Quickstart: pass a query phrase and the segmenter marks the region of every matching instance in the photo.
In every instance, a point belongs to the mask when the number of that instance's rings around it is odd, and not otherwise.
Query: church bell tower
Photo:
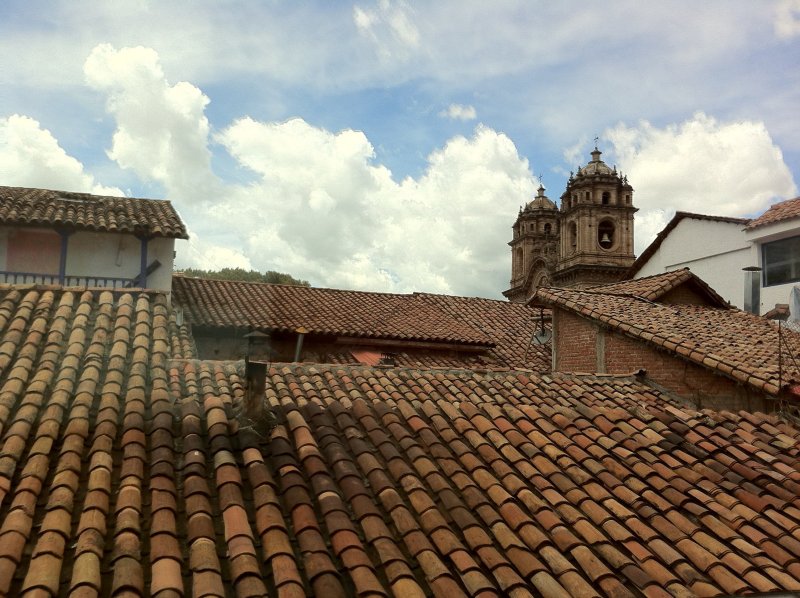
[[[512,276],[509,289],[502,293],[512,302],[526,302],[539,286],[549,286],[558,259],[559,243],[559,213],[556,205],[544,195],[545,188],[540,184],[537,196],[522,208],[513,227],[513,238],[509,243],[512,249]]]
[[[600,158],[602,152],[595,147],[590,162],[570,177],[565,192],[561,195],[560,218],[560,236],[559,259],[552,277],[553,286],[582,288],[621,280],[635,258],[633,244],[633,217],[637,209],[633,205],[633,189],[625,177],[606,165]]]

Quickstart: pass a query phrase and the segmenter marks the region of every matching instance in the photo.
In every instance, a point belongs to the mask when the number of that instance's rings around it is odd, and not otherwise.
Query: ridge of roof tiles
[[[731,305],[725,300],[704,281],[693,273],[687,266],[680,269],[654,275],[591,287],[588,290],[610,294],[637,296],[652,301],[657,301],[669,292],[684,284],[689,283],[702,291],[717,307],[727,307]]]
[[[778,327],[770,321],[737,309],[723,309],[705,306],[660,304],[639,297],[609,294],[593,290],[573,290],[553,288],[541,288],[535,295],[536,300],[546,305],[562,308],[585,317],[603,322],[611,328],[655,346],[660,347],[699,365],[713,369],[744,384],[748,384],[771,395],[777,395],[783,386],[800,381],[800,370],[792,363],[779,364]],[[800,351],[800,334],[784,329],[783,341],[796,352]]]
[[[747,231],[763,226],[795,218],[800,218],[800,197],[787,200],[772,205],[760,216],[750,221],[746,228]]]
[[[673,229],[684,219],[689,219],[736,224],[744,226],[748,224],[751,220],[742,218],[708,215],[681,211],[677,211],[670,221],[657,235],[647,248],[641,253],[630,267],[626,273],[626,278],[632,278],[649,260],[658,249]]]
[[[100,232],[142,234],[158,237],[188,239],[186,228],[171,203],[166,200],[161,200],[108,196],[33,188],[0,186],[0,224],[23,226],[48,226]]]

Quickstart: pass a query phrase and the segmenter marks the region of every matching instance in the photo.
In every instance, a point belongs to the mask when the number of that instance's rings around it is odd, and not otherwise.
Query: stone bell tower
[[[554,203],[544,195],[545,188],[540,184],[537,196],[522,208],[513,227],[513,237],[509,244],[512,249],[512,275],[509,289],[502,293],[512,302],[525,302],[539,286],[549,286],[558,260],[559,242],[559,212]]]
[[[595,147],[590,162],[570,177],[565,192],[561,195],[560,218],[560,242],[559,257],[552,279],[554,286],[582,288],[621,280],[625,272],[634,261],[633,236],[633,216],[637,210],[633,205],[633,190],[627,179],[605,164],[600,158],[602,152]]]

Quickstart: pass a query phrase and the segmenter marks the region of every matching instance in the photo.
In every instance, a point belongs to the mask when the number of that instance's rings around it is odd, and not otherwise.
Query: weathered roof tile
[[[615,328],[646,343],[651,343],[647,330],[656,331],[669,342],[673,342],[677,354],[699,365],[712,368],[719,372],[770,394],[777,394],[778,388],[800,380],[800,370],[788,363],[778,364],[778,330],[775,324],[762,318],[734,309],[722,309],[693,305],[670,305],[654,303],[637,297],[611,294],[592,290],[582,291],[550,288],[538,290],[536,301],[585,315],[611,326],[612,317],[620,322]],[[784,329],[784,342],[800,348],[800,334]],[[582,308],[571,307],[576,301]],[[707,362],[707,357],[713,357],[713,361]]]
[[[749,231],[759,227],[780,222],[791,219],[800,218],[800,197],[783,201],[773,205],[759,217],[752,220],[747,224],[746,229]]]
[[[793,589],[800,585],[800,509],[796,503],[800,432],[770,415],[693,411],[670,403],[661,393],[632,378],[502,372],[276,364],[269,369],[266,398],[276,421],[263,425],[238,419],[244,393],[241,364],[187,360],[168,362],[171,344],[155,340],[170,325],[163,296],[80,292],[69,298],[32,292],[23,307],[22,296],[5,296],[23,315],[3,317],[0,297],[0,347],[7,346],[11,360],[0,372],[0,403],[8,396],[0,443],[9,449],[0,522],[0,590],[15,595],[23,589],[144,595],[224,595],[228,583],[238,595],[259,595],[273,589],[279,596],[376,594],[549,595],[680,596]],[[81,313],[68,328],[53,326],[51,339],[65,344],[65,352],[27,351],[51,333],[39,323],[65,317],[69,310]],[[88,367],[77,370],[66,354],[107,360],[113,350],[115,362],[109,371]]]
[[[32,188],[0,186],[0,223],[18,226],[70,227],[79,230],[141,234],[164,237],[187,239],[188,235],[183,223],[169,201],[93,195],[81,193]]]

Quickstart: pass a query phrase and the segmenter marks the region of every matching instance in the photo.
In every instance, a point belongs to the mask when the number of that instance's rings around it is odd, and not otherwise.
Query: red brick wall
[[[566,372],[594,372],[600,370],[612,374],[629,374],[640,369],[645,369],[647,378],[700,408],[761,411],[768,409],[762,395],[706,368],[649,345],[644,341],[638,340],[610,330],[599,332],[603,336],[601,344],[604,354],[601,368],[597,368],[597,338],[599,328],[589,320],[556,309],[554,317],[556,322],[556,370]]]
[[[554,340],[556,352],[555,370],[566,372],[572,372],[593,373],[597,371],[596,344],[597,328],[587,320],[562,310],[554,310],[553,318],[555,331]]]
[[[706,298],[687,286],[686,284],[683,284],[663,295],[657,302],[668,304],[708,305],[711,303]]]

